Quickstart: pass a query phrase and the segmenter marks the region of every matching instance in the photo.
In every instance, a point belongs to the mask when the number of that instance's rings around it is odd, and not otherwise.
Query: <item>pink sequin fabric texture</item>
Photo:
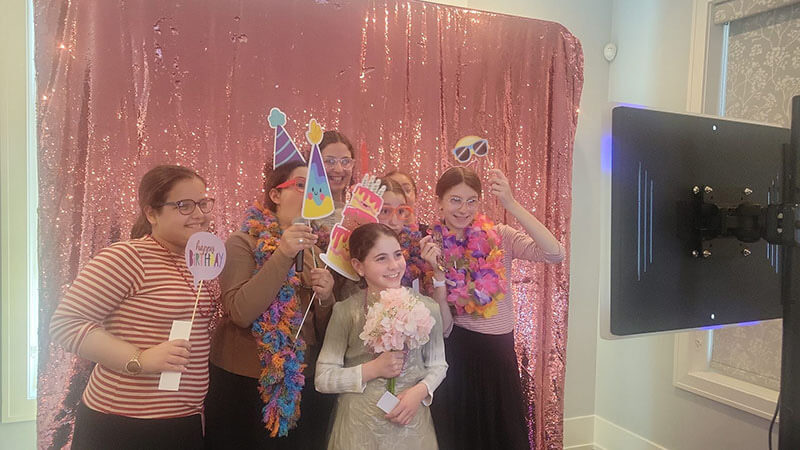
[[[485,179],[488,168],[504,169],[520,202],[530,210],[568,247],[571,204],[572,151],[583,79],[583,57],[580,43],[566,28],[555,23],[414,1],[211,0],[156,2],[89,0],[34,0],[40,192],[40,367],[38,423],[39,448],[62,448],[70,442],[74,408],[87,377],[89,366],[50,344],[48,330],[50,316],[67,286],[92,255],[111,242],[127,238],[138,211],[135,189],[143,173],[158,163],[190,165],[206,178],[215,199],[215,231],[223,240],[240,222],[245,208],[261,196],[264,163],[271,163],[274,132],[266,121],[270,108],[276,105],[289,115],[286,129],[305,152],[307,122],[313,117],[326,129],[338,129],[351,138],[357,152],[356,171],[380,174],[398,167],[414,176],[419,188],[418,212],[422,223],[435,221],[434,188],[438,175],[455,163],[449,151],[464,134],[488,138],[492,153],[486,158],[474,158],[470,165]],[[530,436],[535,448],[561,448],[569,282],[569,262],[553,265],[518,264],[511,275],[517,306],[516,347],[529,408]],[[494,199],[485,197],[481,206],[491,219],[518,226]]]

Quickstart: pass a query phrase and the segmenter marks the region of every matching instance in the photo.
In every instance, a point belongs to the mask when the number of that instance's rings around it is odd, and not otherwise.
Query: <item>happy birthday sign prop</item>
[[[211,280],[220,275],[226,260],[226,249],[223,241],[213,234],[206,232],[197,232],[190,237],[185,248],[186,265],[193,276],[193,284],[197,292],[191,320],[173,320],[172,326],[168,340],[182,339],[189,340],[202,289],[203,281]],[[181,372],[166,371],[161,373],[159,383],[159,390],[178,391],[181,378]]]

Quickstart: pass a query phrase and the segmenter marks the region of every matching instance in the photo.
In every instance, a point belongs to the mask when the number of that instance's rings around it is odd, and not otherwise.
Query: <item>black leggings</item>
[[[102,413],[89,408],[81,401],[77,408],[75,420],[75,428],[72,444],[72,450],[123,449],[172,449],[191,450],[203,448],[203,440],[201,418],[200,414],[185,417],[165,419],[141,419]]]

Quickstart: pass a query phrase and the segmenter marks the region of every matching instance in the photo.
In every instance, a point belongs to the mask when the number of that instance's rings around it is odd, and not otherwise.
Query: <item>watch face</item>
[[[133,361],[129,361],[126,365],[126,371],[132,374],[138,374],[141,370],[141,364],[136,360],[131,360]]]

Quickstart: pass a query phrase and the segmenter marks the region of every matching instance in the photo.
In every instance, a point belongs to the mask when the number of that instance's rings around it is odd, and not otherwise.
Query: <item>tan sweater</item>
[[[225,316],[220,322],[212,337],[210,358],[211,363],[229,372],[253,378],[259,378],[262,369],[258,358],[257,338],[251,333],[251,325],[274,301],[281,287],[285,283],[288,272],[294,263],[294,258],[289,258],[276,250],[256,273],[254,251],[257,239],[243,232],[237,231],[226,240],[227,258],[225,268],[220,276],[221,300]],[[300,334],[310,348],[321,346],[334,301],[330,298],[322,307],[316,298]],[[310,287],[310,274],[313,264],[311,252],[304,251],[304,270],[301,276],[301,286],[296,289],[304,313],[312,294]],[[323,267],[323,263],[317,258],[321,251],[315,247],[314,253],[318,260],[317,267]],[[305,361],[312,369],[316,361]],[[307,355],[315,355],[316,351],[309,351]]]

